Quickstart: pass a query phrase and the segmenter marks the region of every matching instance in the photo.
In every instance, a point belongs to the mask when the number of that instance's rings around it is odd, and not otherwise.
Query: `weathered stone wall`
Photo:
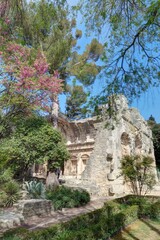
[[[20,201],[16,204],[14,206],[17,210],[17,212],[21,214],[25,219],[27,218],[36,216],[41,217],[45,217],[51,215],[52,207],[52,202],[50,200],[36,199],[31,199],[27,200],[22,200]]]
[[[107,117],[107,116],[98,120],[95,118],[76,121],[69,123],[67,121],[67,128],[65,131],[61,128],[67,139],[67,147],[71,154],[71,158],[65,165],[64,177],[68,185],[73,186],[78,186],[86,188],[92,195],[99,196],[118,195],[126,193],[128,189],[123,179],[120,175],[121,160],[124,155],[133,154],[140,154],[149,155],[154,158],[154,153],[152,139],[152,134],[150,129],[140,114],[137,109],[131,108],[129,109],[126,98],[123,96],[119,96],[116,101],[115,107],[116,115],[115,119]]]
[[[58,125],[59,128],[62,133],[65,137],[67,141],[67,146],[71,156],[70,160],[69,160],[65,163],[64,174],[67,176],[71,176],[80,177],[85,168],[88,161],[90,157],[91,152],[93,151],[95,140],[96,135],[95,122],[97,122],[97,118],[93,118],[85,120],[69,122],[65,119],[63,118],[59,118]]]
[[[85,188],[94,196],[100,196],[119,195],[124,194],[129,191],[129,190],[123,179],[120,175],[121,160],[124,155],[135,154],[149,155],[154,158],[154,154],[152,138],[152,133],[147,123],[140,114],[137,109],[128,107],[127,100],[124,96],[120,95],[114,100],[112,108],[116,114],[110,116],[106,114],[107,105],[102,107],[102,111],[104,114],[99,118],[95,117],[91,118],[74,121],[69,121],[63,116],[59,116],[57,126],[67,140],[67,147],[71,156],[69,160],[65,163],[64,172],[64,178],[67,185],[77,187]],[[39,170],[33,176],[46,178],[47,165],[39,166]]]

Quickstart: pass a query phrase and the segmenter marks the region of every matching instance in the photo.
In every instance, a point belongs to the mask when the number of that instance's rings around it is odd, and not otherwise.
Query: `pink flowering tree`
[[[9,109],[15,103],[24,107],[29,110],[37,109],[49,113],[51,117],[53,115],[54,101],[56,97],[62,90],[62,82],[57,71],[55,71],[53,75],[49,74],[49,65],[46,60],[45,53],[40,50],[36,50],[32,48],[22,45],[16,42],[16,36],[13,40],[9,34],[10,24],[10,20],[7,17],[1,18],[0,39],[0,50],[1,72],[0,85],[1,101],[5,107]],[[1,5],[0,8],[1,14],[3,9]]]

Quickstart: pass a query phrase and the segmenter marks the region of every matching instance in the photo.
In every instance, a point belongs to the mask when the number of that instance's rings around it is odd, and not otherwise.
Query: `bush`
[[[106,215],[102,223],[102,225],[105,225],[106,223],[106,228],[110,236],[116,232],[117,231],[124,227],[138,218],[138,207],[136,206],[125,206],[121,204],[120,204],[113,201],[106,203],[104,208],[105,208],[101,216]]]
[[[13,178],[13,174],[11,170],[12,169],[8,169],[4,170],[1,170],[0,173],[0,185],[2,185],[12,180]]]
[[[160,200],[158,200],[158,201],[152,204],[150,210],[150,216],[153,220],[154,219],[160,220]]]
[[[84,190],[76,190],[66,187],[62,186],[58,186],[55,190],[50,190],[48,189],[46,193],[47,199],[51,200],[53,203],[55,211],[63,208],[70,208],[82,206],[86,204],[90,201],[90,196],[88,192]]]
[[[139,218],[144,217],[150,217],[150,210],[152,202],[148,198],[142,197],[135,197],[133,196],[129,198],[127,204],[132,205],[137,205],[138,207],[138,216]]]
[[[136,220],[138,217],[138,206],[134,205],[132,206],[131,206],[123,210],[122,213],[125,217],[124,216],[123,222],[124,226],[125,226]],[[119,223],[120,225],[120,222]]]
[[[20,188],[18,183],[13,180],[9,182],[4,185],[4,189],[3,187],[5,194],[6,192],[7,197],[4,203],[5,203],[5,206],[10,207],[16,202],[17,202],[20,197]]]
[[[155,219],[159,219],[160,217],[160,200],[159,200],[155,197],[151,197],[133,196],[126,196],[126,197],[116,200],[119,203],[128,205],[132,206],[133,205],[137,205],[138,207],[138,217],[141,218],[147,217],[150,218]]]
[[[11,207],[20,197],[20,187],[18,183],[13,179],[13,174],[10,169],[4,170],[1,169],[0,174],[0,207]]]
[[[145,156],[137,155],[133,156],[127,155],[123,157],[121,161],[121,173],[125,180],[125,181],[129,183],[131,189],[133,194],[140,196],[142,195],[146,195],[146,193],[152,190],[154,185],[156,184],[155,177],[155,175],[153,171],[153,165],[154,159],[149,156]]]
[[[30,197],[30,198],[35,199],[44,199],[45,197],[45,187],[43,183],[42,182],[38,182],[34,180],[35,181],[25,182],[25,188],[28,193]]]
[[[118,231],[122,229],[137,219],[138,217],[139,206],[135,205],[131,205],[131,202],[135,202],[135,200],[137,204],[139,199],[131,197],[131,198],[127,197],[128,204],[124,205],[116,202],[117,201],[110,201],[102,208],[86,214],[78,216],[71,220],[62,224],[58,224],[48,228],[35,231],[31,232],[24,232],[24,235],[20,232],[16,232],[16,230],[12,230],[12,234],[8,235],[5,234],[3,240],[8,240],[7,235],[8,237],[15,236],[20,240],[46,240],[50,239],[59,240],[105,240],[110,238],[114,234]],[[152,217],[157,218],[160,214],[160,201],[155,201],[150,209],[150,215],[152,212]],[[158,211],[159,215],[156,215]],[[61,190],[65,191],[64,189]]]

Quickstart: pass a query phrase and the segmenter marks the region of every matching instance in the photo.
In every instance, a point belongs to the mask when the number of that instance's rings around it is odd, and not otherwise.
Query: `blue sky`
[[[132,104],[131,107],[135,107],[138,108],[138,109],[144,118],[145,119],[147,120],[150,116],[150,115],[154,116],[157,122],[160,122],[160,87],[158,88],[150,88],[148,91],[141,95],[142,96],[138,99],[135,99]],[[85,47],[86,43],[89,43],[94,35],[89,38],[88,38],[84,36],[83,37],[79,42],[82,49]],[[79,15],[77,19],[78,26],[77,27],[83,31],[84,31],[85,28],[83,23],[81,23],[81,16]],[[65,102],[65,98],[64,97],[60,97],[62,111],[64,111]],[[78,1],[79,0],[68,0],[68,3],[71,5],[76,5]],[[95,89],[99,86],[99,82],[97,85],[97,82],[95,87],[94,85],[94,90],[93,90],[95,93]],[[101,86],[105,84],[103,79],[101,79]]]
[[[151,114],[154,118],[155,117],[156,122],[159,122],[160,124],[160,87],[158,88],[150,88],[146,93],[142,94],[141,98],[138,101],[137,99],[133,102],[132,106],[138,108],[143,117],[147,120],[150,116]]]
[[[131,106],[134,107],[138,108],[138,109],[146,121],[152,114],[154,116],[157,122],[160,122],[160,87],[158,88],[152,88],[150,89],[145,93],[141,95],[140,99],[135,99],[132,104]],[[79,42],[80,45],[82,50],[85,48],[86,43],[89,43],[93,36],[89,37],[91,38],[86,38],[85,35]],[[62,95],[59,97],[60,103],[60,107],[63,112],[65,111],[65,97],[66,96]],[[80,14],[77,18],[78,26],[78,28],[84,31],[84,24],[81,23],[81,18]],[[78,2],[78,0],[68,0],[68,3],[72,6],[77,4]],[[93,90],[94,92],[96,88],[99,88],[99,83],[96,82],[95,86],[93,88],[95,89]],[[101,85],[105,84],[104,83],[104,81],[102,78],[101,80]],[[28,2],[31,0],[27,0]]]

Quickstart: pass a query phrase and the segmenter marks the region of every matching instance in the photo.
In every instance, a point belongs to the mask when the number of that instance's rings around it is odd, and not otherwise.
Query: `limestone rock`
[[[59,115],[58,122],[58,127],[66,139],[68,151],[70,152],[70,159],[64,163],[64,175],[63,177],[66,182],[65,184],[69,186],[79,186],[88,190],[92,195],[105,197],[111,194],[112,190],[108,190],[112,180],[112,187],[114,187],[114,194],[119,196],[121,194],[127,193],[130,191],[125,184],[124,180],[121,176],[121,159],[126,155],[148,155],[154,159],[154,153],[152,137],[152,133],[147,123],[140,114],[137,109],[129,108],[126,98],[122,95],[114,96],[111,96],[111,100],[114,99],[113,106],[113,111],[117,114],[112,117],[112,115],[107,115],[107,110],[108,106],[107,104],[102,107],[102,116],[70,121],[61,115]],[[55,184],[56,180],[54,175],[52,176],[48,176],[47,185],[51,186]],[[154,162],[153,167],[156,176],[155,162]]]
[[[51,214],[52,208],[52,202],[50,200],[36,199],[31,199],[29,200],[22,200],[17,203],[14,207],[17,208],[17,212],[18,212],[25,218],[33,217],[35,216],[42,217],[49,216]]]
[[[4,212],[0,214],[0,229],[4,230],[19,226],[24,222],[24,217],[20,214],[12,212]]]
[[[49,173],[46,179],[46,187],[53,188],[57,186],[59,186],[59,182],[56,175],[54,174],[56,173],[49,172]]]

